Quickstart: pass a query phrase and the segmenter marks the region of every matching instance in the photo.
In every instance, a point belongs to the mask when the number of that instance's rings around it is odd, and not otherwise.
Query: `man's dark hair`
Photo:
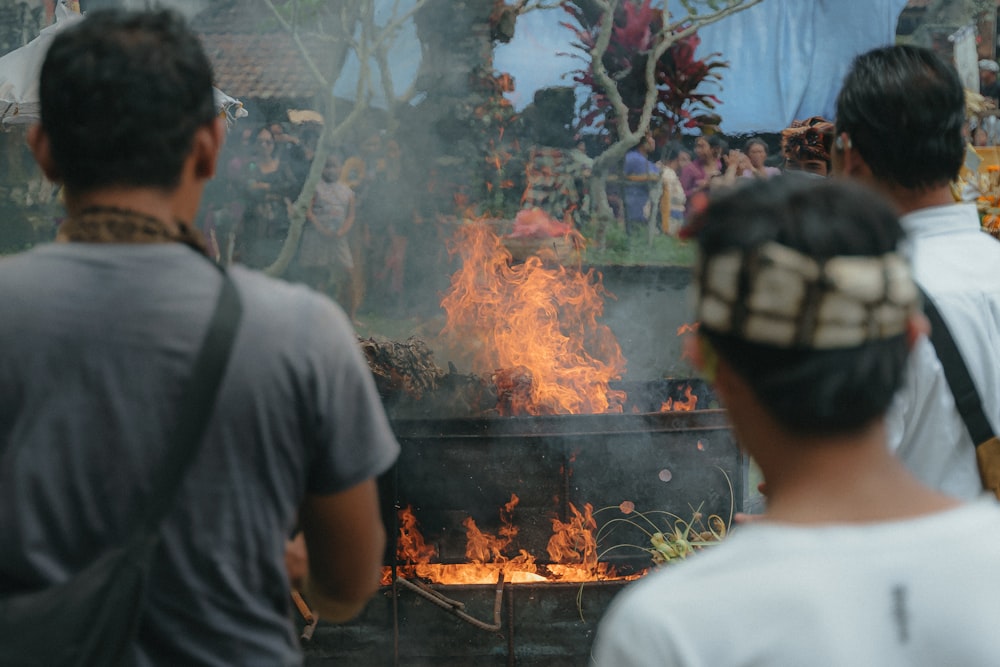
[[[180,15],[172,11],[138,12],[115,9],[102,9],[88,12],[84,19],[64,29],[54,38],[41,70],[40,89],[41,123],[50,140],[52,157],[61,178],[69,191],[88,191],[109,186],[157,187],[169,190],[177,186],[183,163],[191,148],[195,130],[215,119],[212,68],[197,38]]]
[[[957,177],[963,161],[965,148],[961,132],[965,117],[965,100],[963,88],[955,68],[930,49],[905,45],[900,45],[872,50],[855,58],[837,99],[836,129],[849,135],[853,148],[859,152],[878,180],[908,189],[918,189],[946,184]]]
[[[881,197],[859,185],[837,179],[810,179],[791,175],[753,181],[713,198],[701,217],[704,225],[698,238],[703,260],[732,249],[749,252],[769,242],[776,242],[821,262],[837,256],[880,256],[895,250],[905,235],[892,208]],[[886,412],[896,390],[900,387],[909,348],[903,335],[866,343],[854,348],[824,350],[777,347],[751,342],[737,336],[710,331],[703,324],[699,331],[751,388],[768,412],[789,432],[801,435],[828,435],[854,433]]]

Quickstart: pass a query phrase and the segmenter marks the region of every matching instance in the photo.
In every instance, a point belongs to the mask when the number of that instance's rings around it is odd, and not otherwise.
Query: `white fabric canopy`
[[[716,109],[722,118],[721,130],[729,135],[756,132],[775,132],[789,126],[793,120],[819,115],[833,120],[836,96],[854,57],[873,48],[894,44],[898,18],[908,0],[764,0],[759,4],[700,30],[701,43],[695,55],[700,59],[716,51],[731,65],[722,72],[722,91],[705,86],[706,91],[715,92],[723,103]]]
[[[46,53],[55,35],[61,30],[82,19],[81,15],[69,9],[64,2],[60,2],[55,11],[55,22],[42,30],[37,37],[24,46],[8,53],[0,58],[0,125],[7,126],[34,122],[39,119],[39,77]],[[241,102],[218,89],[213,89],[216,108],[231,122],[238,118],[246,117],[248,113]]]
[[[38,119],[39,77],[46,52],[54,36],[61,30],[82,18],[80,15],[68,9],[64,3],[60,3],[55,10],[55,22],[42,30],[38,36],[26,45],[0,57],[0,123],[7,125],[32,122]]]

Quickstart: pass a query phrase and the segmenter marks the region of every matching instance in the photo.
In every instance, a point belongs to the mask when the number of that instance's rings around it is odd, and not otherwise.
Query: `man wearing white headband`
[[[989,576],[1000,558],[1000,505],[989,495],[966,505],[919,482],[886,446],[885,414],[903,380],[909,348],[926,329],[918,293],[901,249],[905,235],[891,206],[873,192],[845,181],[783,177],[755,182],[714,199],[705,212],[695,273],[696,315],[702,324],[689,350],[726,407],[739,443],[760,465],[768,484],[768,511],[761,519],[737,527],[722,543],[642,577],[616,598],[599,628],[593,653],[594,664],[601,667],[776,665],[842,666],[847,665],[994,665],[1000,652],[1000,636],[994,629],[1000,577]]]
[[[1000,278],[1000,244],[982,231],[975,204],[956,204],[949,185],[957,178],[966,152],[961,132],[965,119],[965,95],[956,70],[931,50],[910,46],[894,46],[874,50],[856,57],[837,100],[836,134],[831,156],[834,173],[861,181],[887,196],[895,205],[911,244],[914,278],[933,303],[953,337],[983,406],[982,415],[994,434],[1000,432]],[[926,338],[915,347],[905,383],[889,416],[889,443],[920,480],[958,498],[973,498],[993,484],[977,468],[977,455],[990,454],[991,447],[976,447],[958,410],[939,354]]]

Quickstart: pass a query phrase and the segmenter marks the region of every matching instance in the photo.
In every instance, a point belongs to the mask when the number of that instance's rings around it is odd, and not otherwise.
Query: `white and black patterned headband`
[[[837,256],[821,262],[774,241],[749,250],[734,249],[714,255],[706,262],[700,256],[695,266],[696,316],[702,326],[717,333],[733,335],[748,341],[783,348],[802,348],[824,350],[855,347],[870,341],[886,339],[904,333],[910,316],[918,306],[919,294],[905,259],[895,251],[878,257],[862,256]]]

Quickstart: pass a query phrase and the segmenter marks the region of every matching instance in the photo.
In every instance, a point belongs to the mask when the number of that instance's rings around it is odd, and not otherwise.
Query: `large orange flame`
[[[485,375],[497,370],[524,369],[526,399],[511,406],[512,414],[590,414],[622,411],[625,393],[610,389],[609,382],[622,378],[627,364],[611,328],[599,322],[607,292],[594,272],[568,268],[541,256],[530,255],[523,264],[512,264],[512,258],[499,236],[482,223],[462,224],[449,244],[449,253],[461,256],[463,266],[451,277],[451,286],[441,303],[448,320],[442,333],[451,337],[454,345],[470,356],[474,372]]]

